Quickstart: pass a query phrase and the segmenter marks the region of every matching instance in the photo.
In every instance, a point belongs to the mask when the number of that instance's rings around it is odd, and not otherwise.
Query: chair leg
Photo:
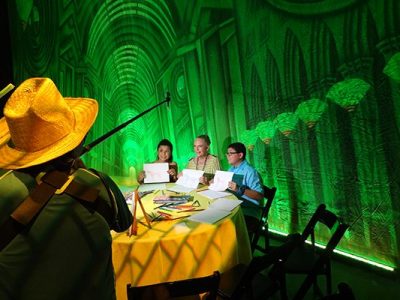
[[[287,288],[286,283],[286,275],[283,268],[283,261],[278,261],[273,268],[270,273],[271,279],[278,282],[279,284],[280,296],[281,300],[288,300]]]
[[[304,281],[295,295],[293,299],[294,300],[299,300],[304,299],[305,295],[306,297],[307,292],[311,286],[312,285],[314,285],[315,288],[316,275],[314,274],[308,274],[306,277],[305,281]]]
[[[332,292],[332,286],[331,269],[331,264],[329,259],[326,263],[326,283],[327,295],[330,295]]]
[[[265,228],[263,236],[264,236],[264,247],[266,253],[268,251],[270,246],[269,243],[268,225],[268,223],[265,223]]]
[[[317,275],[314,279],[313,284],[313,291],[314,295],[318,295],[318,296],[322,297],[322,294],[320,289],[318,285],[318,279]]]
[[[280,294],[281,300],[288,300],[288,298],[286,282],[285,274],[282,274],[280,281]]]

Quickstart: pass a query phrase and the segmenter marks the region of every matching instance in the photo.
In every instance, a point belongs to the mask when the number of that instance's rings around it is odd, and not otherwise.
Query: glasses
[[[239,153],[237,152],[227,152],[226,155],[229,156]]]

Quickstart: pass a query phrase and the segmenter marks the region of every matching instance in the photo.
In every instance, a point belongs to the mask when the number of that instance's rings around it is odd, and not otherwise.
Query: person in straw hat
[[[106,185],[102,174],[74,167],[81,151],[84,139],[95,120],[98,112],[98,105],[95,100],[87,98],[64,98],[50,78],[32,78],[23,82],[10,97],[4,108],[4,117],[0,119],[0,299],[75,299],[115,299],[114,274],[112,265],[110,228],[120,231],[127,229],[129,221],[122,228],[115,225],[116,214],[115,201],[124,201],[127,210],[123,196],[115,184]]]

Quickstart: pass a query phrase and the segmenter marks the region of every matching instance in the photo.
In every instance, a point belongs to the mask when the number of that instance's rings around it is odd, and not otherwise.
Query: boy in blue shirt
[[[243,200],[242,207],[245,215],[249,215],[257,217],[261,214],[261,208],[263,197],[263,187],[259,176],[255,168],[250,165],[246,159],[246,149],[245,145],[239,142],[229,144],[227,152],[226,154],[228,161],[231,166],[228,171],[232,172],[239,177],[243,176],[242,182],[230,181],[227,187],[234,192],[236,196]]]

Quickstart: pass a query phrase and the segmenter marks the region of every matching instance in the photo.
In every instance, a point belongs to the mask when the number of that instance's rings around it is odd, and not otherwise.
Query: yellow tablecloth
[[[251,259],[251,253],[249,240],[242,212],[238,206],[229,216],[215,224],[196,223],[183,219],[154,222],[151,229],[147,228],[143,219],[140,220],[144,223],[139,223],[137,236],[128,237],[127,233],[112,233],[113,241],[112,245],[114,270],[115,270],[117,299],[121,300],[126,299],[126,286],[129,282],[134,286],[139,286],[205,276],[212,274],[216,270],[223,272],[239,263],[249,263]],[[146,212],[150,213],[154,208],[153,199],[155,195],[151,193],[142,199]],[[198,200],[202,207],[207,207],[209,199],[195,192],[193,200]],[[138,218],[142,218],[141,210],[138,206],[137,211]]]

